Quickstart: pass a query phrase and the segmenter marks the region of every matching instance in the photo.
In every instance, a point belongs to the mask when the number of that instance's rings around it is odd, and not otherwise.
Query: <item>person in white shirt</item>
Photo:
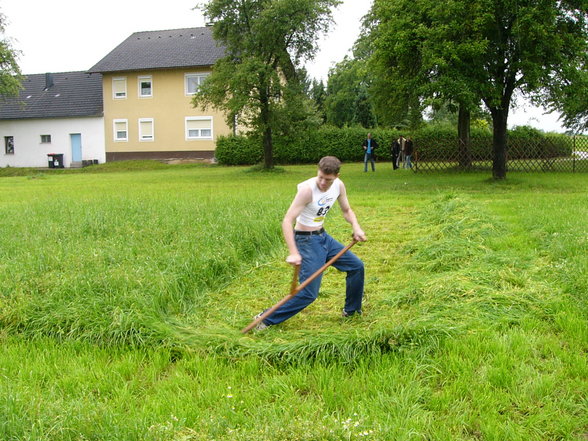
[[[345,247],[327,234],[323,227],[324,220],[334,203],[338,202],[345,220],[351,224],[353,238],[358,241],[367,241],[366,235],[360,226],[348,200],[345,185],[339,178],[341,162],[335,156],[328,156],[321,159],[318,165],[317,176],[298,184],[298,191],[283,220],[282,227],[284,238],[289,250],[289,254],[285,261],[292,265],[301,265],[299,275],[300,284],[319,269],[329,260]],[[346,273],[346,294],[343,317],[361,313],[364,285],[364,263],[348,249],[332,266]],[[304,309],[317,298],[321,282],[322,274],[295,296],[258,324],[258,330],[283,322]]]

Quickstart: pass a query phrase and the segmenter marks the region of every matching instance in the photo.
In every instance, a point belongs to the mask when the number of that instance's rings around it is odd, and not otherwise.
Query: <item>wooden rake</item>
[[[280,307],[291,299],[307,286],[352,247],[359,241],[353,239],[351,243],[349,244],[339,252],[314,273],[298,286],[297,287],[300,265],[296,265],[294,268],[294,273],[290,293],[277,303],[262,314],[254,319],[250,324],[241,330],[243,334],[247,333],[263,320],[275,312]]]

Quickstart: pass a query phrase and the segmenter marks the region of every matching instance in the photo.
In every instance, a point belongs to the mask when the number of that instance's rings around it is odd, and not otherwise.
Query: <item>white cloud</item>
[[[537,128],[546,132],[558,132],[562,133],[566,131],[559,120],[560,114],[556,112],[549,113],[545,108],[534,106],[527,102],[519,98],[519,102],[516,108],[512,109],[509,113],[508,127],[511,128],[515,126],[521,126],[525,125]]]
[[[352,47],[359,35],[361,30],[361,23],[362,19],[367,13],[371,7],[372,2],[364,0],[345,0],[333,13],[334,24],[327,36],[323,37],[319,42],[320,50],[314,60],[305,65],[310,76],[317,79],[321,79],[326,83],[329,69],[344,59],[345,55],[352,55]]]

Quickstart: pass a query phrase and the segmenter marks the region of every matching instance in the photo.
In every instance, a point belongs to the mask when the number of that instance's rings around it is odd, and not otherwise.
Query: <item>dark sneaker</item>
[[[342,313],[342,317],[350,317],[356,315],[360,315],[362,314],[361,310],[356,311],[348,312],[343,309]]]

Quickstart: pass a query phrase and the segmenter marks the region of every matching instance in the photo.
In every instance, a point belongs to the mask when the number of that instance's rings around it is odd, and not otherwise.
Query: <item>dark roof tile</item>
[[[102,77],[101,73],[90,74],[86,72],[66,72],[64,73],[57,73],[25,75],[22,85],[23,87],[18,97],[0,99],[0,119],[45,118],[103,116]],[[52,83],[48,88],[47,79]]]
[[[212,36],[212,27],[199,27],[170,30],[135,32],[88,71],[101,73],[155,69],[210,66],[224,56],[225,50],[216,43]]]

